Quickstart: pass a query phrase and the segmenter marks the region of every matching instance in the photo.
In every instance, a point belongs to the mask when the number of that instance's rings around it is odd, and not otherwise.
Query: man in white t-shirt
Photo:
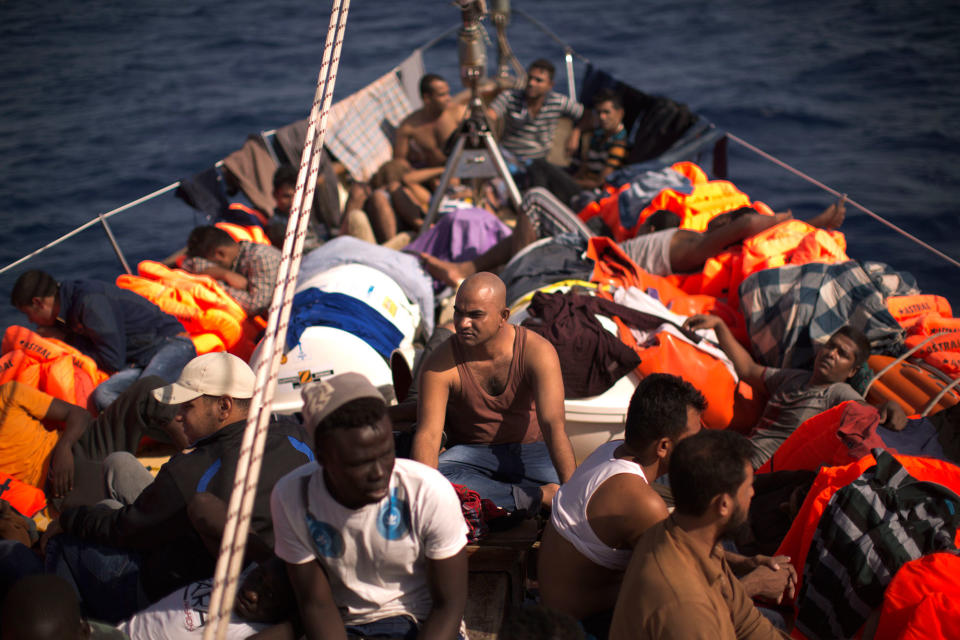
[[[364,376],[347,372],[307,386],[303,389],[305,426],[313,435],[317,461],[303,466],[279,480],[271,496],[275,536],[275,554],[286,562],[307,638],[342,637],[343,631],[360,635],[388,635],[392,637],[453,638],[458,634],[466,601],[467,588],[466,527],[455,491],[437,470],[411,460],[395,459],[392,429],[381,394]]]

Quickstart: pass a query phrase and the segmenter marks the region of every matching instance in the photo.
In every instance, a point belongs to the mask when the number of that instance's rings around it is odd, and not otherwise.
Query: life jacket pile
[[[952,377],[960,376],[960,319],[953,318],[950,304],[945,298],[935,295],[916,295],[912,296],[894,296],[887,299],[888,310],[907,332],[906,344],[908,348],[919,347],[914,355]]]
[[[171,269],[160,263],[143,260],[138,266],[138,276],[123,274],[116,279],[117,286],[130,290],[146,298],[181,322],[190,336],[199,355],[216,351],[228,351],[246,360],[253,351],[254,339],[262,327],[248,317],[240,305],[229,296],[216,280],[209,276],[193,274],[179,269]]]
[[[108,378],[108,374],[98,369],[95,361],[75,348],[57,339],[43,337],[24,327],[12,325],[7,328],[0,346],[0,384],[15,380],[67,402],[84,407],[88,406],[89,397],[95,387]]]

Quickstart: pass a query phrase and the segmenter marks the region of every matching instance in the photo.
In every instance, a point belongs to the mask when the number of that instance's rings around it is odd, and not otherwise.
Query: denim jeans
[[[539,508],[541,486],[548,483],[560,483],[559,478],[544,441],[526,444],[467,445],[455,445],[440,454],[438,468],[442,475],[453,483],[464,485],[509,511],[526,510]]]
[[[43,573],[43,563],[37,554],[20,542],[12,540],[0,540],[0,603],[4,599],[9,589],[22,578],[31,575]]]
[[[96,387],[92,395],[97,408],[101,410],[108,406],[125,390],[141,377],[145,376],[154,375],[161,377],[169,383],[176,381],[185,365],[196,357],[196,351],[192,342],[189,338],[177,336],[170,336],[163,339],[163,343],[145,368],[129,367],[118,372]]]
[[[65,579],[73,586],[79,597],[82,610],[85,616],[114,624],[129,617],[149,604],[140,582],[141,558],[137,552],[108,547],[86,542],[69,535],[61,534],[50,539],[47,545],[45,567],[47,573],[53,573]]]

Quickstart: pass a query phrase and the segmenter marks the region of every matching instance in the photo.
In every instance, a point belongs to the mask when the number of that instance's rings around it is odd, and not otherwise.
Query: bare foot
[[[418,254],[426,271],[435,279],[451,286],[456,287],[464,279],[471,274],[468,262],[455,263],[443,260],[422,252]]]
[[[828,207],[820,214],[809,220],[808,223],[812,226],[829,230],[839,228],[842,224],[845,218],[845,214],[846,210],[842,200],[832,204]]]
[[[559,489],[559,485],[555,483],[548,483],[540,487],[541,491],[541,508],[547,512],[551,510],[553,498]]]

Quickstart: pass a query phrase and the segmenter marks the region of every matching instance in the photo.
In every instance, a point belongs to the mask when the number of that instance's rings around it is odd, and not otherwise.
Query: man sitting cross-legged
[[[550,522],[545,529],[539,556],[538,576],[543,604],[579,618],[586,630],[597,638],[605,638],[627,564],[633,550],[644,531],[668,517],[667,504],[649,484],[667,472],[672,452],[679,442],[701,431],[700,415],[707,405],[701,393],[686,381],[670,374],[652,374],[642,380],[631,399],[627,415],[624,440],[614,440],[601,446],[587,458],[555,497]],[[744,577],[742,581],[749,594],[779,599],[790,582],[794,568],[783,558],[771,559],[760,556],[751,559],[728,553],[727,559]]]
[[[276,535],[275,554],[285,561],[307,638],[384,637],[453,639],[460,629],[467,593],[466,525],[453,487],[435,470],[410,460],[395,459],[392,426],[381,394],[364,376],[350,371],[306,386],[303,391],[305,423],[312,432],[318,462],[305,465],[282,478],[272,493],[271,506]]]
[[[508,324],[509,310],[506,306],[504,284],[497,276],[483,271],[466,279],[457,293],[454,309],[455,334],[433,352],[421,370],[419,402],[419,422],[413,441],[412,458],[436,468],[453,483],[465,485],[509,511],[528,510],[547,506],[559,483],[567,481],[575,469],[575,459],[564,425],[564,391],[558,356],[549,341],[522,327]],[[444,431],[447,436],[446,450],[438,456]]]

